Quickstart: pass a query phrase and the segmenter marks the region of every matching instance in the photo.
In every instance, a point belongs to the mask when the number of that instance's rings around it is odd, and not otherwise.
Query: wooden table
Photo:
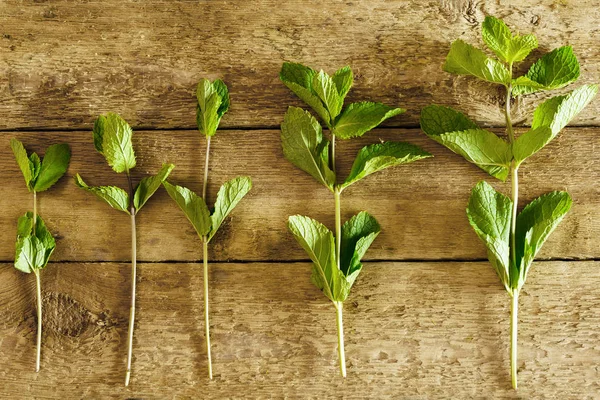
[[[572,44],[582,64],[580,84],[600,81],[600,10],[594,1],[470,2],[334,1],[27,1],[0,1],[0,164],[2,173],[0,264],[0,398],[456,398],[594,398],[600,394],[600,206],[599,99],[595,100],[559,138],[521,167],[521,205],[550,190],[568,189],[575,205],[540,253],[521,296],[518,395],[509,388],[509,298],[486,259],[485,249],[467,223],[465,209],[471,186],[488,175],[425,137],[418,127],[419,109],[431,103],[455,106],[485,126],[502,129],[501,90],[468,78],[451,76],[440,69],[452,39],[461,38],[481,47],[480,24],[487,13],[503,18],[515,31],[537,34],[541,47],[530,59],[562,44]],[[365,208],[379,220],[383,231],[367,254],[364,269],[345,307],[348,379],[338,377],[334,308],[309,281],[310,263],[285,226],[289,214],[309,215],[333,228],[333,199],[329,192],[283,158],[278,130],[287,106],[301,104],[277,78],[282,61],[298,61],[330,73],[347,63],[355,71],[355,84],[348,101],[372,100],[409,109],[359,140],[338,142],[338,166],[345,177],[359,147],[382,140],[407,140],[433,153],[435,158],[377,173],[345,191],[341,205],[344,219]],[[163,161],[176,163],[172,181],[200,191],[205,145],[195,127],[195,86],[200,77],[221,78],[229,85],[232,105],[212,143],[210,204],[223,181],[241,174],[251,175],[255,186],[215,237],[210,253],[211,323],[215,380],[208,382],[205,357],[202,307],[201,244],[187,220],[162,189],[138,217],[138,306],[131,387],[123,387],[130,282],[128,218],[76,188],[71,179],[79,171],[90,184],[126,184],[126,176],[116,176],[93,147],[91,128],[96,115],[109,111],[119,112],[133,127],[138,166],[134,178],[156,171]],[[68,173],[53,190],[39,194],[39,210],[58,241],[51,265],[42,273],[45,314],[41,372],[34,373],[35,327],[34,279],[12,268],[17,217],[31,207],[31,199],[9,148],[9,137],[21,139],[30,150],[40,151],[53,142],[69,142],[74,153]],[[513,118],[522,126],[545,94],[517,99]],[[495,187],[508,193],[508,186],[494,181]]]

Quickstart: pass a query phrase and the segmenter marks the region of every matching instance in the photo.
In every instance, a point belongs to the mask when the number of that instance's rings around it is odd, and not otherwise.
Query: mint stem
[[[512,387],[516,390],[518,385],[517,378],[517,345],[518,323],[518,308],[519,290],[514,290],[511,303],[511,377]]]
[[[336,259],[336,263],[339,271],[341,268],[341,260],[340,256],[341,252],[341,195],[341,190],[337,183],[334,187],[335,216]],[[340,372],[342,377],[346,377],[345,353],[344,350],[344,336],[343,329],[342,310],[343,302],[333,302],[336,308],[337,320],[338,342],[338,351],[340,367]],[[332,155],[331,159],[332,165],[332,169],[335,173],[335,135],[332,131]]]
[[[36,364],[36,372],[39,372],[40,368],[41,352],[42,326],[42,307],[41,290],[40,273],[37,269],[32,272],[34,272],[36,279],[36,286],[37,308],[37,341]]]
[[[131,210],[131,243],[132,247],[131,260],[132,277],[131,278],[131,299],[128,334],[128,346],[127,369],[126,373],[125,386],[129,385],[131,373],[133,338],[134,329],[135,313],[136,293],[137,257],[136,228],[135,209],[132,205]]]
[[[40,368],[41,354],[42,324],[42,310],[41,291],[40,272],[37,270],[33,270],[36,277],[36,287],[37,309],[37,338],[36,361],[36,372],[39,372]],[[37,192],[33,189],[33,235],[36,236],[37,208]]]
[[[133,202],[134,200],[134,191],[130,173],[126,170],[129,187],[130,210],[131,222],[131,268],[132,272],[131,283],[131,300],[128,333],[128,347],[127,366],[125,382],[125,386],[129,385],[131,373],[132,354],[135,314],[136,292],[137,262],[137,254],[136,215],[136,210]]]
[[[511,244],[510,249],[513,269],[518,270],[516,252],[516,227],[518,208],[518,165],[513,157],[510,168],[512,193],[512,209],[510,238]],[[518,300],[519,290],[514,288],[512,297],[511,310],[511,378],[513,389],[517,390],[517,326]],[[512,86],[510,83],[507,87],[505,111],[506,127],[509,140],[512,146],[515,140],[511,118],[511,108]],[[510,78],[512,79],[512,63],[509,63]],[[513,286],[515,283],[511,281],[511,286]]]
[[[208,241],[206,236],[203,236],[203,263],[204,277],[203,275],[204,283],[204,309],[205,325],[206,347],[208,362],[208,369],[209,379],[213,379],[212,369],[211,352],[210,336],[209,315],[209,296],[208,291],[209,287],[208,276]]]
[[[213,380],[212,367],[212,360],[211,353],[210,336],[209,313],[209,295],[208,291],[209,287],[208,266],[208,239],[206,235],[202,236],[203,246],[203,268],[204,290],[204,307],[206,348],[208,361],[208,369],[209,379]],[[207,201],[206,195],[207,193],[209,160],[211,136],[206,136],[207,144],[206,149],[204,173],[202,197],[205,202]]]
[[[339,301],[334,303],[336,308],[337,323],[338,339],[338,349],[340,372],[341,376],[345,378],[346,376],[345,352],[344,347],[344,342],[343,319],[343,302]]]

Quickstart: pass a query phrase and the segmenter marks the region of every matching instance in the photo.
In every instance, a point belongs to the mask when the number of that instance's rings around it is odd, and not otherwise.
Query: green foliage
[[[200,237],[208,234],[211,229],[211,224],[210,213],[204,199],[196,194],[188,188],[170,184],[168,181],[164,181],[163,184],[168,193],[184,213],[195,229]]]
[[[289,107],[281,125],[281,137],[284,156],[294,165],[312,176],[319,182],[333,192],[336,197],[336,212],[339,216],[339,196],[344,189],[371,174],[387,168],[431,157],[429,153],[411,144],[399,142],[385,142],[366,146],[359,151],[349,175],[343,183],[337,184],[333,146],[328,138],[324,136],[321,125],[311,113],[296,107]],[[311,281],[333,302],[341,302],[346,299],[352,286],[362,267],[360,260],[379,232],[379,226],[373,217],[362,211],[342,227],[338,217],[336,230],[340,235],[338,249],[332,232],[315,220],[301,216],[290,216],[288,227],[314,263]],[[311,68],[297,63],[284,63],[280,72],[281,81],[317,114],[329,130],[332,140],[360,137],[386,120],[406,111],[400,108],[393,108],[383,104],[365,101],[350,104],[344,109],[344,100],[353,83],[353,75],[350,67],[342,67],[331,77],[323,71],[317,72]]]
[[[399,108],[392,108],[381,103],[365,102],[351,103],[344,111],[336,122],[334,130],[336,136],[342,139],[347,139],[361,136],[365,133],[373,129],[387,119],[405,112],[406,110]]]
[[[444,71],[461,75],[470,75],[486,81],[494,83],[507,84],[510,82],[510,72],[502,63],[494,59],[487,57],[485,53],[459,39],[453,42],[443,67]]]
[[[10,140],[10,145],[23,176],[27,187],[29,191],[41,192],[46,190],[53,186],[67,171],[71,155],[69,144],[55,144],[48,147],[45,152],[42,161],[37,154],[33,153],[28,156],[27,152],[22,143],[18,140],[14,138]]]
[[[493,133],[479,128],[463,114],[448,107],[429,105],[422,110],[420,119],[421,129],[431,138],[456,153],[461,155],[468,161],[475,164],[492,176],[503,181],[507,179],[512,156],[510,144]]]
[[[214,210],[211,214],[203,198],[199,196],[189,189],[184,187],[173,185],[166,181],[163,184],[169,194],[189,220],[200,237],[207,236],[207,241],[211,240],[217,232],[223,221],[233,210],[241,200],[251,189],[252,183],[250,177],[238,177],[228,181],[223,184],[218,192]]]
[[[250,190],[252,187],[252,182],[250,178],[241,176],[230,180],[224,183],[218,192],[214,210],[211,216],[212,228],[209,236],[209,240],[214,236],[224,220],[233,210],[242,199]]]
[[[215,135],[219,124],[222,117],[229,109],[230,102],[228,89],[224,82],[218,79],[212,82],[206,79],[201,79],[198,84],[196,93],[197,101],[197,124],[199,131],[207,137]]]
[[[426,158],[432,157],[432,155],[416,146],[408,143],[398,142],[385,142],[369,145],[364,147],[359,151],[353,164],[349,175],[345,181],[341,186],[342,189],[358,181],[371,174],[393,166],[410,163],[416,161]]]
[[[467,209],[467,215],[470,223],[476,233],[486,246],[488,251],[488,257],[492,265],[506,288],[510,291],[510,247],[509,242],[511,218],[512,201],[506,196],[494,190],[492,186],[485,181],[481,181],[473,188]]]
[[[546,54],[532,65],[526,75],[518,78],[513,81],[513,91],[514,95],[518,95],[532,93],[541,90],[549,90],[558,89],[567,85],[577,80],[580,74],[580,66],[571,46],[563,46],[552,51]]]
[[[161,170],[155,175],[142,178],[134,190],[131,179],[131,171],[136,165],[136,160],[132,144],[133,131],[127,122],[114,112],[98,116],[94,124],[93,135],[94,144],[97,151],[103,154],[108,164],[118,173],[126,172],[130,187],[128,192],[116,186],[88,186],[79,174],[75,174],[75,184],[80,188],[93,194],[107,203],[113,208],[128,214],[136,214],[141,209],[169,175],[175,166],[169,163],[163,164]]]
[[[92,193],[107,203],[112,207],[118,210],[129,214],[129,196],[125,190],[115,186],[100,186],[90,187],[85,183],[79,174],[75,174],[75,184],[80,188]]]
[[[521,163],[547,145],[597,95],[598,85],[585,85],[567,94],[551,98],[539,105],[535,111],[531,129],[516,137],[509,128],[509,142],[488,131],[481,129],[465,115],[450,108],[434,105],[426,107],[421,112],[421,128],[430,137],[502,181],[506,180],[511,170],[516,171]],[[476,233],[487,247],[489,259],[504,285],[511,294],[524,284],[527,271],[542,244],[571,206],[571,200],[566,192],[554,192],[543,196],[528,205],[516,219],[515,249],[511,248],[511,229],[513,201],[496,191],[487,183],[481,182],[473,189],[467,210],[468,218]],[[537,45],[537,39],[532,35],[513,35],[504,22],[493,17],[487,17],[482,25],[482,39],[500,60],[489,58],[483,52],[459,40],[452,43],[444,68],[448,72],[471,75],[487,81],[505,85],[509,94],[518,95],[560,88],[576,80],[580,72],[579,64],[570,46],[561,47],[543,56],[531,66],[526,75],[514,79],[511,75],[513,63],[524,60]]]
[[[323,136],[321,126],[313,116],[308,112],[296,107],[289,107],[281,127],[281,137],[284,155],[293,164],[304,171],[308,173],[325,186],[332,190],[335,183],[335,175],[329,166],[329,140]]]
[[[132,139],[133,133],[131,128],[128,123],[117,114],[113,113],[108,113],[99,117],[95,120],[93,131],[94,143],[96,150],[104,156],[108,164],[118,173],[126,172],[127,173],[136,166],[136,160],[132,144]]]
[[[482,26],[482,36],[485,43],[503,62],[510,63],[522,61],[528,56],[530,52],[538,47],[537,39],[531,34],[522,36],[513,34],[503,21],[491,16],[486,16]]]
[[[313,263],[313,268],[310,280],[332,301],[346,301],[351,288],[362,268],[361,260],[372,243],[379,233],[380,229],[379,225],[375,219],[367,213],[363,211],[353,217],[342,226],[341,249],[339,264],[336,258],[335,239],[333,233],[321,223],[308,217],[297,215],[289,217],[288,226],[293,235],[310,257]]]
[[[33,213],[29,212],[20,217],[18,221],[15,260],[14,264],[15,268],[25,273],[35,272],[45,268],[56,246],[55,239],[49,231],[41,217],[37,216],[34,229]]]
[[[148,200],[157,190],[169,175],[175,166],[172,164],[163,164],[162,169],[155,175],[142,178],[135,190],[133,205],[138,212]]]
[[[519,291],[525,282],[527,274],[535,257],[548,237],[562,220],[572,206],[572,200],[569,194],[563,191],[555,191],[541,196],[530,203],[525,207],[517,217],[516,230],[516,260],[519,273],[518,280],[515,278],[516,284],[513,284]]]

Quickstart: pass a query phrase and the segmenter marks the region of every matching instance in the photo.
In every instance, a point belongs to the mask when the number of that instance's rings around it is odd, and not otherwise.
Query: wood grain
[[[510,388],[508,350],[509,298],[488,263],[367,263],[345,308],[346,347],[348,362],[348,379],[340,379],[336,366],[336,339],[333,307],[309,281],[309,263],[263,264],[212,264],[210,273],[211,319],[215,380],[208,383],[204,349],[200,264],[143,264],[139,266],[138,318],[136,324],[132,386],[127,390],[123,385],[130,271],[127,263],[51,264],[43,274],[45,317],[42,371],[34,374],[34,280],[4,263],[0,268],[0,281],[5,289],[0,294],[0,359],[11,361],[0,363],[0,398],[32,397],[42,393],[48,398],[302,398],[507,398],[592,399],[600,390],[599,356],[600,270],[598,262],[536,262],[521,297],[518,396]]]
[[[200,77],[222,78],[229,84],[232,97],[232,109],[222,122],[225,127],[261,127],[278,125],[287,104],[300,104],[278,80],[278,72],[283,61],[297,61],[331,72],[346,64],[351,65],[356,75],[355,88],[348,97],[350,101],[371,99],[406,108],[410,111],[388,123],[395,126],[416,126],[421,107],[433,103],[458,106],[479,121],[497,126],[505,122],[496,107],[503,97],[500,89],[468,78],[457,78],[442,71],[441,66],[451,41],[459,37],[481,47],[480,25],[487,13],[504,18],[513,30],[537,35],[541,48],[519,69],[524,70],[542,53],[560,45],[571,44],[582,63],[582,82],[600,82],[600,55],[598,51],[600,9],[595,1],[586,0],[574,2],[546,0],[504,2],[452,0],[421,2],[392,1],[298,0],[281,2],[276,0],[248,1],[77,1],[69,0],[29,2],[6,0],[2,2],[0,37],[0,129],[33,128],[90,128],[96,115],[111,110],[117,110],[136,127],[171,128],[193,128],[195,124],[194,89]],[[600,103],[596,101],[582,113],[577,124],[599,125]],[[516,106],[515,117],[518,122],[529,115],[539,97],[529,95]]]
[[[404,140],[420,145],[434,154],[434,158],[377,173],[350,187],[342,196],[343,220],[362,210],[372,213],[382,225],[382,232],[368,254],[369,259],[386,260],[486,259],[485,249],[468,224],[465,211],[470,191],[477,181],[485,179],[508,194],[509,186],[493,179],[473,165],[414,130],[375,130],[357,141],[340,141],[337,146],[340,175],[345,177],[360,146],[380,140]],[[253,131],[224,131],[215,136],[212,146],[209,204],[213,202],[219,185],[227,179],[246,174],[252,177],[255,186],[221,228],[210,248],[210,258],[216,260],[307,260],[306,255],[287,230],[287,216],[295,214],[309,215],[334,228],[333,195],[309,176],[292,165],[283,157],[278,130],[257,130]],[[49,143],[67,141],[72,145],[73,158],[67,175],[52,189],[39,195],[39,210],[59,242],[53,260],[80,261],[128,261],[130,256],[129,219],[90,194],[75,187],[70,177],[79,172],[90,185],[116,184],[126,188],[126,178],[113,172],[93,147],[91,132],[10,133],[19,138],[32,150],[42,151]],[[599,129],[573,129],[567,130],[545,149],[526,162],[521,169],[521,206],[547,191],[567,189],[573,197],[576,204],[542,250],[540,257],[585,259],[600,257],[597,239],[600,235],[600,200],[596,177],[600,175],[600,155],[595,151]],[[191,225],[162,188],[142,210],[138,219],[138,253],[140,261],[192,261],[201,258],[200,242]],[[172,161],[178,164],[172,175],[172,181],[200,192],[205,142],[196,131],[140,131],[133,136],[139,166],[134,171],[136,180],[147,173],[155,173],[163,161]],[[11,195],[0,197],[0,224],[7,232],[7,240],[0,241],[0,260],[9,261],[13,259],[17,217],[31,207],[31,196],[27,191],[6,139],[0,143],[0,168],[5,171],[3,190]]]

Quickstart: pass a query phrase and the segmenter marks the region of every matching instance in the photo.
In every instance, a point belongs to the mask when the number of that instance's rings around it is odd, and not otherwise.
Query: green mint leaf
[[[220,119],[228,111],[230,104],[230,99],[228,89],[225,83],[222,80],[218,79],[213,82],[213,86],[215,90],[219,96],[221,100],[221,104],[217,110],[217,114]]]
[[[42,218],[37,215],[35,234],[33,234],[33,213],[29,212],[19,218],[18,222],[16,246],[15,259],[15,268],[23,272],[28,273],[42,269],[47,265],[48,261],[56,246],[55,239],[48,230]]]
[[[38,192],[44,191],[48,189],[58,181],[67,171],[71,155],[69,144],[55,144],[50,146],[49,146],[44,155],[38,175],[34,185],[34,190]]]
[[[206,204],[203,198],[197,195],[188,188],[170,184],[168,181],[164,181],[163,185],[172,199],[173,199],[189,220],[200,237],[208,235],[211,229],[211,224],[210,213]]]
[[[30,184],[33,191],[33,187],[39,175],[41,167],[41,161],[37,153],[33,152],[35,153],[30,154],[29,158],[30,162],[30,167],[32,174],[32,179]]]
[[[242,176],[243,177],[237,177],[226,182],[222,185],[217,195],[217,198],[215,202],[215,210],[211,216],[212,226],[208,240],[210,240],[216,233],[224,220],[250,190],[252,187],[252,182],[250,178]]]
[[[30,191],[32,188],[33,174],[31,162],[23,145],[18,139],[12,138],[10,141],[10,145],[13,152],[18,165],[22,173],[27,187]]]
[[[447,147],[456,153],[462,155],[469,161],[476,164],[482,169],[498,179],[505,181],[508,176],[509,168],[512,156],[509,144],[491,132],[479,129],[476,124],[463,114],[451,108],[435,105],[429,105],[422,110],[420,118],[420,125],[425,134],[439,143]]]
[[[376,219],[364,211],[363,211],[354,216],[343,225],[340,252],[340,267],[342,272],[346,278],[347,284],[351,287],[356,279],[362,268],[361,260],[372,243],[380,232],[380,227]]]
[[[136,187],[134,197],[134,206],[138,212],[167,178],[175,166],[169,163],[167,163],[162,165],[161,169],[156,175],[143,178]]]
[[[335,256],[335,250],[334,237],[331,231],[322,224],[317,221],[305,216],[296,215],[289,217],[288,226],[290,230],[298,242],[305,250],[313,262],[313,267],[311,277],[311,281],[332,301],[344,301],[347,297],[349,291],[342,273],[337,267]]]
[[[563,191],[555,191],[541,196],[530,203],[525,207],[517,217],[516,230],[516,248],[517,262],[519,273],[518,281],[515,288],[520,289],[525,282],[530,267],[535,257],[546,240],[570,209],[572,205],[572,200],[569,194]]]
[[[513,155],[518,164],[541,149],[557,136],[560,131],[580,112],[587,106],[597,93],[598,89],[598,85],[585,85],[564,96],[557,96],[546,101],[540,105],[535,110],[531,129],[519,137],[517,139],[513,145]]]
[[[360,136],[374,128],[387,119],[406,111],[405,109],[399,108],[392,108],[380,103],[366,102],[360,102],[358,103],[353,103],[346,107],[339,117],[334,126],[335,135],[341,139],[347,139]]]
[[[468,44],[461,40],[455,40],[451,45],[451,49],[447,56],[446,61],[443,67],[444,71],[461,75],[471,75],[490,82],[506,85],[510,84],[510,74],[506,67],[498,61],[487,57],[482,51]]]
[[[341,111],[343,104],[343,99],[337,91],[336,85],[331,77],[322,70],[313,77],[312,89],[322,102],[327,110],[331,121],[334,121]]]
[[[454,131],[463,131],[471,129],[478,129],[478,126],[465,115],[449,107],[434,105],[429,105],[422,109],[420,117],[420,124],[421,128],[427,135],[431,137]]]
[[[336,89],[343,103],[343,101],[353,84],[353,72],[349,66],[345,66],[336,71],[333,76],[332,79],[335,84]]]
[[[400,142],[383,142],[385,143],[374,144],[363,147],[359,152],[354,162],[349,175],[345,182],[341,185],[344,188],[371,174],[389,167],[408,163],[433,156],[431,154],[412,144]]]
[[[80,188],[92,193],[109,204],[111,207],[129,214],[129,196],[123,189],[113,186],[101,186],[91,187],[86,184],[78,173],[74,176],[75,184]]]
[[[541,90],[549,90],[561,88],[577,80],[580,74],[580,68],[579,63],[574,54],[571,46],[563,46],[552,51],[546,54],[533,64],[525,76],[513,80],[512,87],[512,92],[514,96],[532,93]]]
[[[513,156],[517,164],[518,165],[526,159],[540,150],[555,137],[554,136],[551,129],[544,126],[531,129],[517,138],[513,144]]]
[[[117,114],[113,113],[107,113],[107,114],[99,116],[94,125],[93,135],[95,147],[105,158],[114,171],[118,173],[127,172],[136,166],[136,161],[132,143],[132,130],[128,123]]]
[[[503,21],[491,16],[486,16],[482,26],[482,37],[487,46],[503,61],[509,63],[518,62],[524,60],[532,50],[538,47],[537,39],[532,35],[527,35],[521,36],[517,35],[513,36],[510,30]]]
[[[532,129],[545,126],[551,129],[553,135],[555,136],[578,114],[585,108],[598,92],[598,85],[583,85],[566,95],[553,97],[538,106],[534,113],[532,124]]]
[[[482,129],[470,129],[468,130],[450,132],[438,135],[428,135],[433,139],[456,153],[461,155],[468,161],[475,164],[492,176],[500,180],[505,181],[508,175],[510,165],[512,158],[511,148],[510,144],[493,133]]]
[[[229,103],[228,92],[227,95],[225,108],[222,107],[224,98],[221,97],[221,94],[226,93],[223,88],[225,85],[221,81],[215,85],[207,79],[201,79],[198,84],[196,93],[197,99],[197,123],[199,131],[206,136],[213,136],[216,132],[222,115],[218,112],[228,108]]]
[[[308,112],[296,107],[289,107],[285,115],[284,121],[281,125],[281,136],[283,151],[286,158],[293,164],[304,171],[308,173],[332,191],[335,181],[335,175],[329,167],[329,156],[328,154],[329,142],[323,135],[321,126],[315,118]]]
[[[317,73],[312,68],[296,63],[290,63],[286,62],[282,66],[280,73],[280,80],[294,93],[303,101],[312,108],[323,121],[327,127],[331,127],[331,119],[328,112],[322,102],[312,89],[312,85],[313,79]]]
[[[484,181],[480,181],[473,189],[469,201],[467,209],[467,214],[470,224],[473,228],[478,236],[484,243],[488,251],[488,258],[506,289],[511,293],[510,276],[510,249],[509,245],[511,218],[512,201],[506,196],[498,192],[490,185]]]

